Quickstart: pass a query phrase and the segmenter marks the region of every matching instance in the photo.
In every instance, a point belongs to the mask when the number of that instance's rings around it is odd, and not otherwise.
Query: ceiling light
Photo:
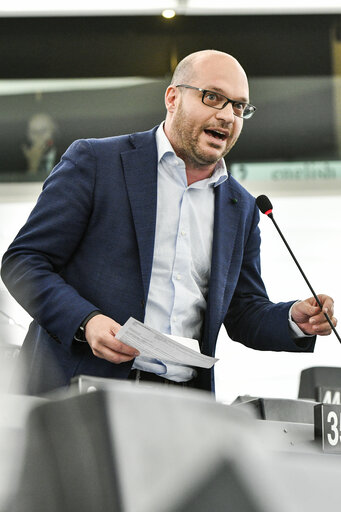
[[[162,12],[162,16],[167,19],[169,19],[174,18],[176,14],[175,10],[171,9],[164,9]]]

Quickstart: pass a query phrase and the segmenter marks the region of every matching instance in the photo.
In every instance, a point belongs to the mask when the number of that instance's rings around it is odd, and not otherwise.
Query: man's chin
[[[199,161],[204,165],[209,165],[217,163],[217,162],[227,154],[227,151],[222,151],[221,148],[219,150],[211,151],[213,150],[207,151],[203,151],[198,154],[198,161]]]

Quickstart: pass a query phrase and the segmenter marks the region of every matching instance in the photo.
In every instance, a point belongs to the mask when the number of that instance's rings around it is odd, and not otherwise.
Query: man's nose
[[[216,117],[217,119],[222,120],[226,123],[233,123],[235,119],[235,116],[234,116],[232,103],[228,103],[223,109],[219,110],[217,110]]]

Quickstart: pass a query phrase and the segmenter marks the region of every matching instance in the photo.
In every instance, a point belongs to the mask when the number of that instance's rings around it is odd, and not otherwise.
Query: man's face
[[[243,120],[233,114],[232,105],[228,104],[223,110],[217,110],[202,103],[202,93],[196,90],[181,88],[174,88],[174,104],[171,108],[170,122],[166,131],[176,153],[180,157],[189,165],[200,168],[212,166],[230,151],[239,137],[243,124]],[[248,101],[248,86],[246,76],[236,62],[223,55],[213,55],[195,64],[195,72],[188,85],[218,92],[233,100]]]
[[[53,131],[54,129],[52,120],[47,116],[43,114],[37,114],[31,119],[29,123],[27,136],[29,140],[33,145],[40,144],[45,144],[52,139],[53,135]]]

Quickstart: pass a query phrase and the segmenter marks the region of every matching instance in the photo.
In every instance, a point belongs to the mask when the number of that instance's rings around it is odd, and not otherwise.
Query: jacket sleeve
[[[2,263],[1,276],[10,293],[22,306],[55,340],[68,345],[72,343],[74,334],[84,318],[97,307],[80,296],[74,288],[66,283],[60,275],[64,267],[74,254],[86,229],[91,214],[96,173],[96,159],[89,141],[76,141],[71,145],[45,182],[37,203],[26,222],[4,255]]]
[[[228,334],[230,338],[254,349],[260,350],[283,351],[313,351],[316,337],[300,340],[296,343],[289,330],[288,316],[290,307],[295,301],[288,302],[272,303],[269,299],[261,276],[260,259],[260,245],[259,214],[258,208],[255,206],[252,225],[245,246],[243,260],[237,285],[227,313],[224,322]]]

